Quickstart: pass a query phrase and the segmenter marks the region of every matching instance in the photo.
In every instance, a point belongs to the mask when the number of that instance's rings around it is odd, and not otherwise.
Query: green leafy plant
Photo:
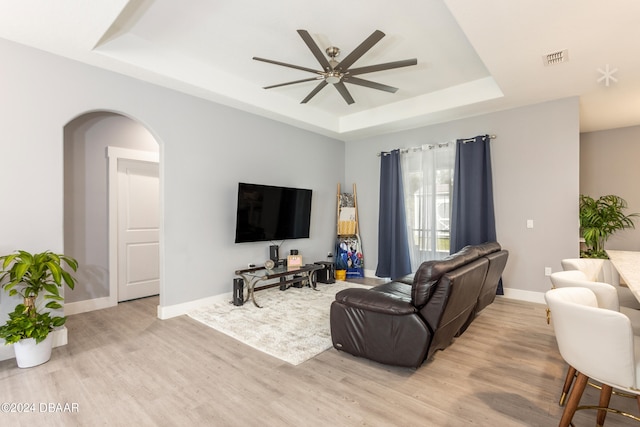
[[[74,277],[63,268],[63,263],[72,270],[77,271],[78,263],[74,258],[49,251],[34,254],[21,250],[10,255],[0,256],[0,261],[2,268],[0,272],[0,283],[4,283],[1,287],[11,296],[20,295],[23,299],[23,303],[16,306],[5,325],[0,327],[0,337],[5,339],[6,344],[13,343],[25,338],[34,338],[38,343],[46,338],[49,332],[65,323],[66,317],[57,316],[52,318],[49,312],[40,312],[37,307],[38,297],[42,296],[41,300],[47,301],[44,307],[51,310],[63,308],[60,302],[64,300],[59,290],[66,284],[72,290],[76,281]]]
[[[586,250],[581,252],[581,256],[585,258],[608,258],[604,248],[605,243],[612,234],[617,231],[630,228],[635,228],[633,218],[639,216],[638,212],[626,215],[623,211],[628,207],[626,201],[621,197],[614,195],[606,195],[596,199],[586,195],[580,195],[579,213],[581,234],[585,242]]]
[[[30,311],[28,306],[22,304],[18,304],[13,312],[9,314],[9,319],[4,325],[0,326],[0,338],[4,339],[6,344],[10,344],[15,343],[23,339],[34,338],[37,344],[44,340],[54,328],[64,325],[66,318],[61,316],[51,317],[50,312],[38,313],[36,310]]]

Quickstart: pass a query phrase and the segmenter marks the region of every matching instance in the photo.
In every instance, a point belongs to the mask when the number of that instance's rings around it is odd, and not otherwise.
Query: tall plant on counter
[[[586,258],[609,258],[606,254],[604,246],[609,237],[617,231],[625,229],[635,228],[633,219],[640,214],[634,213],[626,215],[623,211],[628,208],[627,202],[621,197],[614,195],[606,195],[596,199],[586,195],[580,195],[580,199],[579,212],[581,235],[584,239],[586,250],[581,251],[581,257]]]

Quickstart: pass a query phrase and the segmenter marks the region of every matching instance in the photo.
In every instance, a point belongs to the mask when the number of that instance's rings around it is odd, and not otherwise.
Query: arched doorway
[[[149,192],[150,179],[156,180],[155,196],[147,194],[142,198],[135,198],[138,202],[157,200],[156,208],[159,213],[159,178],[157,172],[159,157],[159,144],[148,129],[138,122],[121,114],[103,111],[85,113],[69,122],[64,128],[64,228],[65,252],[78,259],[80,267],[77,273],[78,283],[75,290],[65,292],[65,314],[73,314],[116,305],[120,298],[116,284],[123,272],[128,273],[129,269],[121,264],[117,233],[115,239],[115,248],[113,234],[122,222],[118,220],[118,208],[117,185],[125,174],[124,183],[131,186],[131,191],[140,191],[140,183],[145,182],[145,193]],[[140,245],[132,251],[139,255],[141,251],[147,256],[155,252],[156,261],[142,263],[148,270],[159,263],[159,245],[156,240],[155,246]],[[155,164],[155,178],[148,169],[140,175],[137,171],[140,165],[148,166]],[[118,171],[118,165],[130,159],[132,163]],[[158,267],[156,280],[160,280]]]

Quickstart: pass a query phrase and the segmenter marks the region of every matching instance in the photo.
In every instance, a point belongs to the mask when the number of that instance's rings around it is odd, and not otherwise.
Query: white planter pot
[[[13,344],[17,364],[19,368],[26,368],[36,366],[46,362],[51,358],[52,345],[53,341],[51,332],[45,340],[37,344],[36,343],[35,339],[31,338],[21,340],[18,342]]]

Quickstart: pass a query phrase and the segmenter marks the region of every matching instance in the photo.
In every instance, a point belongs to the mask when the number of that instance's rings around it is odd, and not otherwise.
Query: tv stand
[[[316,271],[323,269],[324,265],[312,264],[308,264],[294,268],[288,268],[284,266],[276,267],[272,269],[266,269],[264,266],[260,267],[254,267],[235,271],[235,275],[242,277],[247,287],[247,295],[243,302],[247,302],[250,298],[255,306],[261,308],[255,298],[255,291],[276,286],[280,286],[280,290],[284,290],[295,284],[308,285],[314,290],[316,290]],[[273,279],[279,279],[279,281],[273,284],[256,288],[256,284]]]

